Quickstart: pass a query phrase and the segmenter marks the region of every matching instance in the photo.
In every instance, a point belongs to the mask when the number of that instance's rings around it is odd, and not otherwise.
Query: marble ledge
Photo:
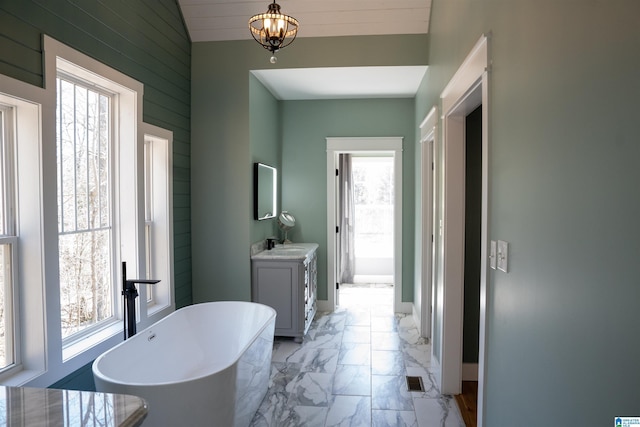
[[[109,427],[136,427],[141,425],[147,414],[148,408],[146,401],[136,396],[85,391],[0,386],[0,417],[4,417],[6,426],[64,426],[97,425]]]
[[[252,255],[251,260],[280,260],[284,261],[295,260],[303,260],[312,254],[318,247],[318,243],[287,243],[285,244],[277,244],[274,249],[268,250],[265,249]]]

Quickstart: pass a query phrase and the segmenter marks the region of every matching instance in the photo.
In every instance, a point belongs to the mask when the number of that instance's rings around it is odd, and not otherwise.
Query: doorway
[[[337,206],[338,224],[336,260],[338,286],[336,290],[336,304],[341,307],[347,305],[352,306],[360,301],[364,305],[393,301],[394,252],[393,247],[394,181],[394,160],[392,155],[387,153],[356,152],[358,153],[340,153],[338,157],[337,188]],[[392,315],[393,304],[387,304],[389,309]]]
[[[441,94],[443,115],[442,197],[439,201],[442,205],[442,220],[444,224],[442,242],[439,248],[444,258],[438,281],[439,302],[438,312],[434,314],[434,322],[438,323],[439,339],[434,342],[432,359],[439,365],[435,376],[442,392],[446,394],[460,394],[462,387],[463,352],[462,348],[463,334],[464,252],[465,211],[465,121],[468,114],[481,107],[481,144],[482,148],[480,198],[480,256],[478,342],[478,372],[477,415],[478,425],[482,425],[483,417],[485,367],[486,323],[488,248],[488,213],[489,187],[488,183],[489,157],[489,118],[488,37],[482,36]]]
[[[318,302],[319,309],[327,311],[334,311],[338,303],[339,294],[335,286],[340,283],[338,265],[339,244],[338,244],[340,221],[337,202],[339,182],[336,177],[336,170],[338,169],[339,155],[343,153],[350,153],[357,156],[385,156],[393,159],[393,239],[392,243],[393,257],[393,306],[394,312],[410,313],[412,303],[402,303],[402,137],[363,137],[359,138],[327,138],[327,276],[329,285],[327,294],[327,300]]]

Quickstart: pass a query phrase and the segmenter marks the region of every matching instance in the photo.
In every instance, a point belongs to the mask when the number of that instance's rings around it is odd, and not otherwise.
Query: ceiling
[[[278,0],[282,13],[295,17],[301,23],[297,37],[317,37],[400,34],[428,34],[431,0]],[[261,70],[252,72],[277,98],[282,100],[309,99],[389,97],[411,97],[415,94],[426,69],[422,67],[370,67]],[[252,15],[265,12],[271,0],[178,0],[192,42],[240,40],[251,39],[247,21]],[[266,67],[269,57],[265,56]]]
[[[280,100],[340,99],[351,98],[408,98],[414,96],[426,70],[427,66],[405,66],[403,67],[357,67],[335,68],[282,69],[272,70],[253,70],[252,72],[275,97]]]
[[[300,23],[298,37],[312,37],[401,34],[428,34],[431,0],[278,0],[282,13],[295,17]],[[180,7],[193,42],[251,39],[248,27],[248,19],[255,14],[266,12],[268,5],[272,0],[178,0]]]

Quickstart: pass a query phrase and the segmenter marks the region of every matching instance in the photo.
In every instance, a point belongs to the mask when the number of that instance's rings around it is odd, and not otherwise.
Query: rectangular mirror
[[[274,167],[261,163],[254,163],[254,216],[255,220],[264,220],[276,217],[277,203],[277,171]]]

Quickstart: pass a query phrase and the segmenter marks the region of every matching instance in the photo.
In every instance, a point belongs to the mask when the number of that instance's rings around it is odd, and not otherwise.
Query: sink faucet
[[[273,249],[274,248],[276,243],[276,239],[274,238],[267,238],[266,241],[266,249],[269,250]]]
[[[135,279],[126,279],[126,262],[122,262],[122,283],[124,332],[124,340],[125,340],[136,334],[136,309],[135,300],[139,295],[135,284],[155,284],[161,281],[159,280]]]

